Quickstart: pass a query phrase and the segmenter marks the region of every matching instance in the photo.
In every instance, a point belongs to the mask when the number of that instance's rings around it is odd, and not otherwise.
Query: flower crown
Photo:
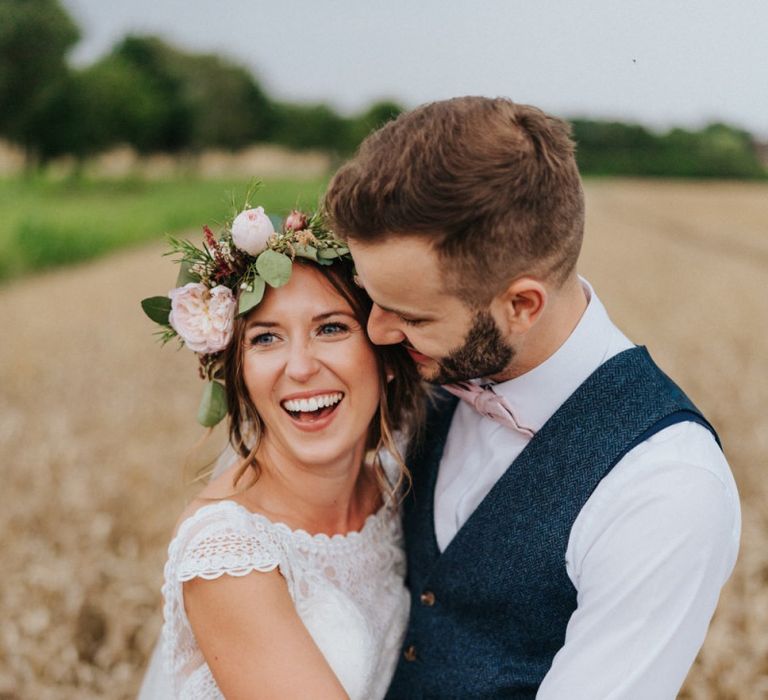
[[[307,214],[294,210],[276,230],[273,221],[260,206],[241,211],[217,238],[208,226],[203,226],[204,242],[200,248],[188,241],[169,237],[171,249],[166,255],[177,255],[180,266],[175,288],[165,296],[149,297],[140,302],[147,317],[161,326],[160,339],[164,344],[174,338],[197,354],[200,362],[200,376],[207,381],[196,419],[204,426],[212,427],[221,421],[227,413],[226,390],[221,380],[223,376],[222,355],[232,338],[235,316],[246,314],[261,302],[267,285],[276,288],[289,282],[295,257],[304,258],[327,266],[339,259],[351,259],[348,247],[326,228],[319,213]]]

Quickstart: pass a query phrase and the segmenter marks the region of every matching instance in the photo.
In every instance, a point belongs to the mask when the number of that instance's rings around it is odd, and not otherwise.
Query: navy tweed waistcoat
[[[600,481],[629,450],[663,428],[682,421],[700,422],[717,437],[712,427],[680,389],[654,364],[643,346],[621,352],[597,369],[566,401],[544,425],[490,491],[442,554],[435,538],[433,502],[438,468],[457,399],[445,395],[430,412],[423,442],[409,457],[415,483],[403,507],[411,610],[402,653],[387,696],[388,700],[431,698],[497,698],[532,699],[564,641],[567,623],[576,607],[576,591],[566,572],[565,555],[573,522]]]

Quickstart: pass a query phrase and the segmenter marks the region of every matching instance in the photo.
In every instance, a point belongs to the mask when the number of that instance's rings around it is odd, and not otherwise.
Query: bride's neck
[[[303,529],[311,533],[340,534],[360,529],[366,518],[378,505],[378,488],[369,470],[363,467],[364,447],[362,443],[347,455],[336,460],[330,465],[311,465],[298,462],[270,441],[265,440],[258,456],[260,470],[258,478],[244,493],[247,506],[287,525],[293,529]]]

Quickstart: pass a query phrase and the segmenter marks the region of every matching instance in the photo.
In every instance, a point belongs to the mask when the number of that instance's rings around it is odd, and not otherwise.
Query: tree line
[[[148,36],[127,36],[93,64],[78,69],[67,62],[67,54],[80,38],[80,30],[58,0],[1,0],[0,5],[0,135],[24,148],[31,162],[40,164],[65,153],[81,159],[126,142],[141,152],[187,152],[210,148],[234,149],[263,141],[297,149],[316,148],[328,150],[343,156],[351,153],[369,132],[400,113],[404,108],[395,101],[380,101],[356,116],[343,116],[326,104],[296,104],[272,99],[248,70],[219,56],[182,51],[159,38]],[[572,121],[581,171],[592,174],[709,177],[765,177],[750,134],[724,124],[714,124],[700,131],[675,130],[659,135],[641,126],[579,119]]]
[[[178,152],[214,148],[234,149],[257,142],[271,142],[297,149],[320,148],[344,154],[351,152],[368,132],[398,114],[403,108],[394,101],[380,101],[358,115],[345,118],[326,104],[295,104],[271,99],[248,70],[219,56],[185,52],[154,36],[127,36],[106,55],[84,69],[70,66],[65,57],[81,36],[78,28],[58,0],[1,0],[0,5],[0,135],[24,147],[32,159],[42,163],[61,154],[71,154],[81,158],[127,142],[141,152]]]
[[[624,175],[705,178],[764,178],[768,173],[759,158],[757,144],[749,132],[721,123],[715,123],[697,131],[675,128],[659,135],[639,125],[576,119],[571,121],[577,146],[577,156],[582,172],[598,175]]]

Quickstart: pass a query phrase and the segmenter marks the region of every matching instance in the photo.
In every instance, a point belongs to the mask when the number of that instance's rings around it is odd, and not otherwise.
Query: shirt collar
[[[494,391],[504,397],[511,406],[518,423],[537,432],[566,400],[595,370],[612,356],[634,346],[611,321],[605,308],[588,282],[580,278],[587,300],[587,306],[578,323],[570,335],[557,351],[541,364],[524,374],[493,386]]]

